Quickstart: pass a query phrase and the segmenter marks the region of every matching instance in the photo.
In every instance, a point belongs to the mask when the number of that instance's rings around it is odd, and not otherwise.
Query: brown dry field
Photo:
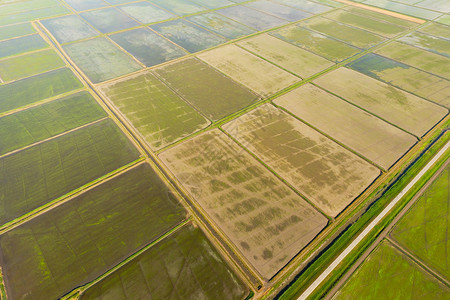
[[[380,173],[378,169],[359,157],[288,114],[276,108],[270,104],[266,104],[252,111],[225,125],[224,129],[252,152],[308,199],[328,215],[335,217],[372,183]]]
[[[314,83],[329,91],[401,128],[420,137],[428,131],[448,113],[448,110],[444,108],[418,97],[358,72],[343,67],[322,76],[314,81]]]
[[[172,172],[176,178],[206,213],[250,263],[264,278],[269,279],[277,272],[318,234],[327,225],[327,219],[303,199],[289,188],[220,130],[214,129],[161,153],[159,157]]]
[[[287,70],[298,75],[303,78],[307,78],[335,64],[334,63],[313,53],[269,35],[267,34],[263,34],[253,38],[247,39],[237,44],[242,47]]]
[[[257,93],[265,97],[275,93],[301,80],[301,79],[285,71],[262,59],[235,45],[226,45],[198,55],[198,57],[233,79],[238,82]]]
[[[347,146],[387,170],[394,163],[418,141],[415,137],[354,106],[331,94],[311,84],[307,84],[296,89],[282,96],[273,102],[285,108],[309,124]]]

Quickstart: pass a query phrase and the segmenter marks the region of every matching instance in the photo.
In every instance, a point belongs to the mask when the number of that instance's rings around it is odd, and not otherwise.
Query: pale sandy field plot
[[[335,94],[405,130],[418,136],[422,136],[428,131],[448,113],[448,110],[442,107],[382,82],[360,73],[346,68],[340,68],[322,76],[313,82]]]
[[[226,45],[198,55],[199,58],[221,71],[231,78],[263,96],[268,96],[277,92],[301,80],[301,79],[275,66],[252,54],[234,45]]]
[[[328,215],[335,217],[372,183],[379,174],[379,170],[354,154],[288,114],[276,108],[270,104],[266,104],[252,111],[225,125],[224,129],[239,142],[246,147],[308,199]]]
[[[303,78],[307,78],[335,64],[334,63],[308,51],[267,34],[263,34],[253,38],[247,39],[238,43],[238,45],[289,71],[294,73]]]
[[[174,147],[160,154],[160,158],[175,175],[178,180],[213,221],[217,224],[257,271],[265,278],[270,278],[318,234],[327,225],[327,219],[303,199],[284,184],[252,157],[217,128]]]
[[[450,58],[421,49],[416,47],[398,42],[393,42],[375,51],[378,54],[398,61],[431,73],[445,78],[450,80],[450,74],[449,70],[450,62]]]
[[[273,102],[285,108],[309,124],[347,146],[385,169],[387,169],[416,143],[417,139],[413,136],[364,111],[333,95],[311,84],[307,84],[296,89],[282,96]]]

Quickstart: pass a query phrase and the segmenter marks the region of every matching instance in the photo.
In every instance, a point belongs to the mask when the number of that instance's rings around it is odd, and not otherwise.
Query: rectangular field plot
[[[402,43],[398,42],[394,42],[374,52],[379,54],[404,63],[412,66],[448,79],[450,78],[450,76],[447,69],[450,63],[450,58],[430,52],[420,48]]]
[[[0,16],[0,26],[20,23],[32,21],[39,19],[59,16],[64,15],[71,13],[69,9],[65,7],[61,3],[61,5],[39,9],[24,12],[20,13]],[[23,7],[23,3],[19,4]]]
[[[172,295],[177,295],[179,299],[244,299],[249,291],[239,278],[227,267],[227,263],[219,254],[201,231],[192,225],[188,225],[172,235],[159,242],[107,277],[86,290],[80,298],[81,300],[94,299],[104,299],[108,297],[119,299],[170,299]]]
[[[283,5],[278,4],[267,0],[259,0],[245,4],[245,6],[255,9],[277,17],[292,22],[307,18],[311,16],[311,14],[294,8]]]
[[[421,299],[446,299],[450,291],[450,289],[431,275],[425,272],[407,256],[392,246],[387,242],[382,242],[369,256],[364,262],[349,279],[343,287],[337,292],[333,298],[334,300],[347,299],[365,299],[369,300],[384,299],[415,299],[419,294]]]
[[[31,34],[36,33],[36,31],[33,26],[29,23],[21,23],[23,24],[12,25],[8,26],[0,27],[0,41],[8,39],[22,36]]]
[[[3,58],[20,54],[32,51],[42,49],[50,47],[42,38],[39,34],[33,34],[0,42],[0,58]]]
[[[446,14],[448,15],[444,15],[436,19],[436,22],[450,26],[450,14]]]
[[[101,37],[81,42],[75,43],[64,46],[64,49],[70,57],[75,63],[86,75],[93,83],[97,83],[127,74],[138,70],[142,68],[140,65],[124,52],[105,37]]]
[[[52,97],[78,89],[82,88],[83,84],[78,79],[69,68],[63,68],[17,81],[8,84],[0,85],[0,114],[21,107]]]
[[[310,29],[327,35],[347,43],[353,46],[360,48],[368,48],[378,44],[386,40],[385,38],[357,28],[341,23],[321,17],[317,17],[312,19],[307,20],[301,23],[301,26],[305,27]]]
[[[253,38],[247,39],[238,43],[238,45],[289,71],[298,75],[303,78],[307,78],[333,65],[333,63],[323,58],[308,51],[277,38],[266,34],[264,34]]]
[[[235,39],[243,36],[250,35],[256,31],[253,29],[221,15],[213,12],[192,16],[186,19],[206,28],[213,32],[225,37],[229,39]]]
[[[443,55],[450,58],[450,40],[440,38],[418,32],[413,32],[397,40],[409,44],[428,51]]]
[[[421,8],[408,5],[402,3],[394,2],[387,0],[368,0],[363,3],[365,4],[378,7],[403,14],[419,18],[427,20],[431,20],[436,18],[442,15],[441,13]]]
[[[162,181],[148,165],[143,164],[104,183],[69,201],[7,232],[0,236],[0,258],[8,295],[13,299],[28,297],[35,299],[57,299],[73,289],[96,278],[185,219],[186,212]]]
[[[368,113],[313,85],[308,84],[294,90],[276,99],[275,104],[282,106],[309,124],[340,142],[387,170],[394,163],[417,142],[416,138]]]
[[[175,15],[170,13],[165,10],[146,2],[140,2],[119,6],[118,8],[133,18],[142,23],[145,24],[162,21],[176,17]]]
[[[232,7],[227,7],[216,11],[219,13],[238,22],[255,29],[259,31],[264,30],[278,26],[283,25],[289,22],[285,20],[244,6],[234,6]]]
[[[211,65],[226,75],[264,97],[271,95],[301,80],[301,79],[244,50],[235,45],[227,45],[198,55],[199,58]]]
[[[200,12],[206,10],[206,8],[201,6],[194,3],[183,0],[150,0],[148,1],[155,4],[158,6],[178,15],[186,15]]]
[[[91,9],[101,8],[109,5],[105,2],[101,0],[64,0],[64,1],[77,11],[81,11]]]
[[[160,157],[190,194],[208,215],[234,244],[255,269],[265,278],[269,279],[276,273],[320,232],[327,225],[327,219],[298,195],[293,192],[252,157],[218,129],[214,129],[163,152]]]
[[[44,51],[34,52],[30,54],[23,55],[7,59],[0,60],[0,76],[4,82],[15,80],[52,70],[65,66],[64,62],[57,53],[52,50],[46,50]]]
[[[276,2],[305,11],[313,14],[322,13],[327,11],[333,9],[332,7],[325,5],[323,5],[316,2],[320,2],[323,2],[319,0],[319,1],[315,2],[306,0],[276,0]]]
[[[225,130],[240,143],[246,147],[288,182],[304,196],[329,216],[335,217],[344,209],[371,184],[380,173],[379,170],[354,154],[335,143],[293,117],[269,104],[266,104],[244,115],[224,126]]]
[[[186,55],[187,52],[147,28],[140,28],[115,34],[110,36],[113,41],[114,41],[148,67],[156,65]]]
[[[330,38],[326,36],[298,26],[296,25],[292,25],[275,31],[270,34],[295,45],[312,52],[334,62],[339,62],[360,52],[358,48],[349,45],[345,43]]]
[[[36,145],[16,153],[0,158],[0,173],[2,185],[0,187],[0,226],[49,202],[100,177],[137,159],[139,154],[132,144],[113,122],[108,119],[80,129],[56,138]]]
[[[153,150],[157,150],[164,147],[205,127],[210,123],[208,121],[151,73],[147,73],[102,86],[101,90],[137,130],[143,137]]]
[[[381,20],[377,18],[373,15],[371,16],[356,14],[343,10],[338,11],[334,11],[325,15],[325,17],[334,20],[347,24],[351,26],[363,29],[371,32],[377,34],[387,37],[391,38],[403,32],[409,28],[396,24],[385,21],[387,20]],[[406,25],[411,25],[407,23]]]
[[[62,44],[75,41],[92,37],[99,35],[99,32],[90,26],[81,18],[77,15],[66,16],[52,19],[42,20],[41,22],[60,44]]]
[[[200,5],[211,9],[218,8],[234,4],[234,2],[227,0],[190,0],[190,2],[192,2],[196,3]]]
[[[87,92],[81,92],[45,104],[9,115],[0,118],[0,140],[2,141],[0,145],[0,155],[57,135],[107,116],[106,112],[99,106],[91,95]]]
[[[441,274],[448,280],[450,279],[450,274],[448,250],[449,243],[448,238],[448,224],[450,219],[449,194],[449,179],[450,165],[447,166],[440,175],[417,201],[407,214],[397,223],[394,229],[391,233],[391,236],[408,249],[424,263]]]
[[[198,26],[180,19],[178,20],[170,21],[158,24],[152,25],[151,28],[158,32],[173,42],[184,48],[191,53],[197,52],[209,48],[213,47],[226,42],[225,38],[210,32]]]
[[[81,13],[80,16],[90,23],[94,27],[103,33],[110,33],[112,32],[126,29],[140,25],[139,23],[138,23],[118,9],[112,7],[108,8]]]
[[[363,22],[364,26],[367,26],[368,23],[371,23],[370,18],[377,21],[381,21],[395,25],[407,28],[411,28],[417,26],[417,23],[407,20],[403,19],[383,13],[370,10],[353,6],[347,6],[342,9],[352,14],[355,14],[367,18],[369,22],[367,23]],[[349,22],[352,18],[349,19],[345,16],[344,21],[346,18]],[[359,23],[355,23],[356,26]],[[358,25],[361,26],[361,24]]]
[[[258,96],[222,74],[210,66],[197,59],[191,58],[156,69],[155,72],[175,91],[211,120],[218,120],[243,108],[257,101]]]
[[[424,33],[438,37],[446,39],[450,39],[450,26],[442,25],[444,24],[434,23],[430,23],[418,29],[418,31]]]
[[[412,94],[406,92],[360,73],[346,68],[340,68],[314,80],[314,83],[354,104],[403,129],[420,137],[430,130],[434,125],[447,115],[448,111],[447,109],[422,99]]]
[[[412,93],[430,100],[434,102],[450,108],[450,81],[404,64],[375,54],[369,54],[349,64],[348,67],[364,74]]]

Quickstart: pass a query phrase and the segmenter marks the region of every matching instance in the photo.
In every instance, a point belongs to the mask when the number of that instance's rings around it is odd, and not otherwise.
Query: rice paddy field
[[[450,102],[449,53],[450,24],[446,2],[438,0],[245,0],[0,0],[0,299],[275,299],[298,273],[307,274],[309,263],[335,242],[333,237],[364,213],[360,208],[369,207],[369,194],[391,184],[406,167],[448,123]],[[390,285],[402,286],[401,295],[437,298],[447,294],[449,290],[415,263],[418,259],[442,276],[449,277],[445,253],[445,237],[435,229],[444,226],[447,170],[390,234],[390,238],[376,250],[342,290],[339,297],[349,298],[351,294],[385,296]],[[358,281],[379,276],[379,282],[362,286]],[[410,275],[405,283],[390,266]],[[373,262],[384,271],[373,275]],[[412,252],[413,260],[397,248]]]

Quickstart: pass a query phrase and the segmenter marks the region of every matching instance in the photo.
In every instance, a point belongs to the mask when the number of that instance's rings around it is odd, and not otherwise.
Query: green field
[[[312,19],[307,20],[301,23],[301,26],[305,27],[318,32],[332,37],[359,48],[368,48],[380,43],[384,41],[385,38],[355,27],[321,17],[317,17]]]
[[[52,97],[72,91],[83,87],[83,85],[70,69],[66,68],[63,68],[10,83],[4,85],[0,85],[0,114],[21,107]]]
[[[336,217],[344,209],[378,177],[380,173],[378,169],[293,117],[269,104],[266,104],[226,124],[224,128],[228,133],[258,157],[273,170],[289,183],[307,199],[329,216]]]
[[[24,53],[36,50],[44,49],[50,46],[44,41],[40,35],[36,34],[31,34],[33,35],[29,35],[21,37],[3,41],[0,42],[0,58],[3,58],[13,56]]]
[[[22,36],[30,34],[36,33],[36,31],[33,26],[29,23],[21,23],[23,24],[12,25],[1,27],[0,28],[0,41],[8,39]]]
[[[59,55],[52,50],[46,50],[7,59],[0,60],[0,76],[3,81],[10,81],[19,79],[31,76],[37,74],[56,69],[65,66],[65,62],[61,59]]]
[[[394,248],[387,242],[382,242],[370,255],[354,274],[350,278],[339,292],[332,299],[364,299],[368,300],[391,299],[447,299],[450,292],[449,288],[424,271],[414,263],[405,255]]]
[[[200,60],[191,58],[156,69],[155,71],[172,89],[178,93],[207,117],[212,120],[218,120],[247,106],[257,101],[257,95],[225,76],[210,66]]]
[[[143,68],[128,55],[106,38],[105,37],[101,37],[85,41],[66,45],[64,49],[70,57],[75,63],[86,75],[93,83],[97,83],[127,74]]]
[[[0,226],[57,198],[129,163],[138,158],[139,154],[132,144],[113,122],[108,119],[83,128],[4,157],[0,159],[0,203]]]
[[[413,207],[396,225],[391,234],[400,244],[408,249],[428,266],[445,276],[448,281],[450,278],[450,272],[448,250],[449,243],[448,236],[448,224],[450,220],[449,185],[449,180],[450,164],[447,167],[417,201]]]
[[[429,35],[418,32],[414,32],[399,39],[398,40],[403,42],[417,47],[428,51],[443,55],[443,56],[450,57],[450,42],[448,39],[444,39]],[[450,29],[448,32],[450,33]]]
[[[330,38],[326,36],[295,25],[292,25],[269,33],[281,39],[317,54],[325,58],[335,62],[339,62],[360,52],[360,50],[347,44]]]
[[[222,258],[214,247],[206,238],[202,231],[189,224],[172,235],[159,242],[107,277],[94,285],[81,295],[80,300],[93,299],[173,299],[244,299],[248,291],[246,287],[242,282],[227,266],[226,261]]]
[[[351,13],[347,16],[344,15],[344,20],[350,16],[349,20],[355,20],[356,17],[351,15],[356,15],[364,17],[364,21],[362,23],[366,26],[372,23],[372,20],[378,21],[376,23],[380,22],[389,23],[397,26],[391,28],[398,28],[398,26],[402,27],[409,28],[413,27],[417,25],[417,23],[406,20],[385,14],[362,8],[352,6],[348,6],[342,9],[349,13]],[[380,24],[380,26],[384,28],[387,25]],[[331,16],[335,12],[330,12],[332,13],[326,15]],[[338,15],[335,17],[339,18],[339,13],[335,13]],[[354,25],[358,25],[358,23],[354,23]]]
[[[0,145],[0,155],[51,137],[107,116],[106,112],[100,107],[89,93],[85,92],[81,92],[32,108],[9,115],[0,118],[0,139],[2,142]]]
[[[436,23],[431,23],[424,26],[417,30],[420,32],[432,35],[438,37],[446,39],[450,39],[450,27],[442,24]]]
[[[391,43],[374,52],[378,54],[409,65],[430,73],[443,77],[450,80],[450,75],[448,71],[448,66],[450,62],[450,58],[443,56],[409,45],[398,42],[394,41],[396,42]]]
[[[209,122],[175,93],[151,73],[143,74],[112,83],[100,88],[114,105],[128,120],[144,138],[153,150],[157,150],[186,136],[207,126]]]
[[[156,4],[156,5],[165,9],[175,14],[179,15],[183,15],[201,12],[202,11],[207,9],[203,7],[194,3],[192,3],[182,0],[150,0],[149,2]]]
[[[60,5],[56,6],[38,9],[19,13],[0,16],[0,26],[25,22],[32,21],[37,19],[57,16],[64,15],[70,13],[69,9],[60,4]],[[17,3],[23,6],[22,2]],[[2,7],[3,10],[6,7]]]
[[[253,267],[266,279],[271,278],[318,234],[327,224],[327,219],[302,198],[291,190],[272,173],[218,129],[214,129],[193,138],[163,152],[159,156],[193,198]]]
[[[105,272],[173,227],[185,218],[186,212],[159,177],[146,163],[114,178],[75,198],[5,233],[0,236],[0,261],[5,278],[8,296],[12,299],[18,299],[30,297],[34,299],[57,299],[73,289],[94,279]]]
[[[328,91],[339,96],[352,103],[403,129],[420,137],[430,130],[433,126],[448,114],[448,109],[442,107],[411,94],[355,71],[345,68],[340,68],[318,78],[313,82],[315,83]]]
[[[98,32],[90,26],[82,19],[78,16],[74,15],[69,15],[71,16],[66,16],[52,19],[42,20],[41,22],[60,44],[71,42],[96,36],[100,33]]]
[[[352,69],[399,88],[417,95],[434,102],[450,108],[450,81],[429,73],[409,66],[391,59],[371,53],[364,56],[346,66]]]

